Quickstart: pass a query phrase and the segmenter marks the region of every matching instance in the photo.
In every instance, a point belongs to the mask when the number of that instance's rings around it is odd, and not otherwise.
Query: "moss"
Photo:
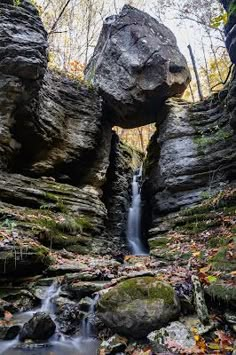
[[[75,245],[68,246],[67,249],[68,251],[76,253],[81,255],[85,255],[89,254],[90,250],[90,248],[79,244],[75,244]]]
[[[200,136],[195,138],[193,142],[197,145],[199,153],[203,153],[205,148],[209,146],[228,139],[232,137],[234,132],[225,130],[217,128],[217,130],[213,132],[212,130],[210,135],[207,135],[202,132],[198,132],[200,133]]]
[[[227,272],[235,271],[236,269],[236,261],[234,260],[229,260],[227,259],[228,247],[226,246],[222,247],[221,247],[215,256],[211,258],[211,262],[212,268],[213,270],[222,271],[229,271]]]
[[[111,309],[118,305],[119,301],[128,300],[131,302],[137,299],[146,301],[151,302],[158,299],[163,299],[166,305],[173,304],[175,295],[172,287],[164,283],[159,281],[153,277],[137,277],[139,278],[129,279],[122,282],[113,288],[108,292],[102,296],[101,302],[100,302],[103,308]]]
[[[68,211],[67,207],[64,204],[63,199],[56,194],[55,193],[45,192],[44,196],[46,200],[50,202],[50,203],[41,205],[40,209],[55,209],[56,206],[56,210],[57,210],[60,212],[67,213]],[[51,203],[52,201],[53,203],[52,205]]]
[[[211,197],[204,201],[203,203],[193,207],[182,210],[181,214],[182,216],[186,216],[202,214],[212,212],[222,212],[226,213],[235,214],[236,206],[236,188],[231,188],[233,189],[229,189],[223,190]]]
[[[226,236],[215,236],[213,237],[207,242],[207,246],[211,248],[220,247],[220,246],[224,246],[228,245],[231,239],[232,238],[230,238]]]
[[[177,226],[175,229],[179,231],[187,232],[189,234],[195,234],[200,233],[210,228],[220,226],[222,222],[217,220],[209,220],[205,221],[199,221],[192,223],[188,223],[182,226]]]
[[[236,287],[232,285],[222,284],[217,283],[213,283],[205,289],[206,293],[213,299],[216,299],[225,303],[232,303],[235,307],[236,301]]]
[[[165,247],[170,241],[170,238],[166,237],[156,237],[158,238],[149,239],[148,242],[150,249],[153,249]]]

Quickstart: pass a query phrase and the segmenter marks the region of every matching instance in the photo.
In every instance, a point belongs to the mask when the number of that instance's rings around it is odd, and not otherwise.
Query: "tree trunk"
[[[194,71],[197,84],[198,92],[200,100],[201,100],[205,99],[203,97],[201,86],[200,80],[197,68],[195,59],[191,45],[189,43],[188,47]]]
[[[202,47],[204,59],[205,64],[205,68],[207,81],[209,92],[210,95],[212,93],[210,80],[209,75],[209,71],[208,64],[207,62],[205,49],[203,41],[202,42]]]

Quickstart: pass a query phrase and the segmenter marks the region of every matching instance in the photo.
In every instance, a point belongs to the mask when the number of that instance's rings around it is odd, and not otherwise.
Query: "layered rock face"
[[[120,141],[117,135],[113,132],[112,145],[110,156],[110,165],[107,172],[107,181],[103,188],[103,200],[108,211],[108,218],[106,223],[106,227],[111,238],[116,247],[116,252],[119,254],[126,249],[127,243],[126,239],[128,211],[131,203],[131,186],[134,170],[141,166],[142,162],[142,156]]]
[[[37,12],[29,1],[23,0],[20,6],[15,6],[13,1],[2,0],[0,6],[0,29],[1,33],[0,44],[0,104],[1,108],[0,113],[0,168],[6,168],[10,164],[11,160],[18,152],[20,145],[12,134],[12,127],[15,119],[14,115],[17,105],[29,100],[35,95],[46,70],[47,62],[47,36]]]
[[[222,0],[222,3],[228,13],[228,21],[225,27],[226,41],[226,46],[228,50],[232,63],[236,64],[236,2],[230,0],[226,1]],[[234,80],[232,80],[229,86],[229,91],[227,100],[228,114],[230,115],[231,119],[231,125],[236,132],[236,75],[235,70],[234,68],[233,76]]]
[[[231,59],[234,64],[236,63],[236,9],[236,1],[234,0],[221,0],[221,2],[228,13],[229,17],[228,16],[228,21],[225,27],[226,39],[226,46],[229,52]]]
[[[129,197],[128,187],[132,170],[131,166],[132,154],[114,148],[111,155],[111,145],[112,135],[111,124],[106,122],[102,115],[101,99],[96,90],[90,86],[57,73],[47,71],[47,35],[36,10],[29,1],[24,0],[17,5],[12,1],[1,1],[0,8],[1,24],[0,89],[1,93],[0,122],[0,167],[1,171],[0,192],[0,208],[1,230],[4,236],[0,246],[0,273],[26,275],[30,273],[39,273],[55,261],[59,252],[64,249],[77,254],[111,252],[124,227]],[[123,220],[117,228],[107,226],[111,213],[107,216],[107,209],[102,199],[104,184],[108,178],[107,184],[112,186],[107,204],[111,211],[121,207]],[[119,191],[123,188],[127,191],[122,202],[117,202],[119,194],[115,186],[123,173],[127,173],[122,180],[123,184]],[[113,173],[108,173],[108,167],[116,162]],[[118,237],[112,241],[113,231]]]
[[[89,63],[86,69],[86,79],[94,84],[99,90],[104,100],[104,108],[105,114],[112,124],[127,128],[131,128],[157,121],[155,120],[160,107],[166,98],[182,94],[186,88],[190,80],[190,75],[185,59],[178,49],[174,34],[167,28],[149,15],[126,4],[120,14],[106,19],[97,45],[92,58]]]
[[[227,95],[227,89],[220,94],[216,94],[203,102],[192,105],[180,100],[169,100],[166,104],[166,109],[163,114],[164,120],[159,126],[150,143],[145,164],[145,171],[146,179],[144,183],[143,193],[146,204],[146,217],[149,222],[154,234],[160,231],[159,223],[162,217],[199,202],[215,193],[234,180],[236,176],[236,157],[235,152],[236,142],[234,133],[230,125],[229,115],[226,110],[225,99]],[[153,214],[150,216],[150,209]]]

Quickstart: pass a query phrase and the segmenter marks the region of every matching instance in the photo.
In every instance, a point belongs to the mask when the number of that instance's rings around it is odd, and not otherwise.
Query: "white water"
[[[131,206],[129,210],[128,220],[127,237],[130,250],[133,255],[147,255],[146,249],[142,242],[141,223],[141,186],[142,172],[142,168],[134,173],[132,184],[132,202]]]
[[[61,291],[61,287],[59,287],[57,283],[53,282],[51,286],[47,289],[43,299],[41,307],[39,311],[39,312],[43,312],[48,313],[51,315],[54,315],[54,308],[53,299],[59,296],[59,295]]]
[[[4,341],[0,342],[0,355],[25,355],[23,354],[33,355],[96,355],[99,344],[98,340],[94,337],[93,322],[95,315],[95,310],[99,295],[95,297],[91,305],[87,316],[83,320],[81,324],[81,336],[74,338],[67,337],[60,333],[57,326],[57,331],[50,341],[42,347],[33,347],[29,349],[23,349],[20,345],[18,337],[12,341]],[[33,311],[23,313],[16,316],[22,325],[26,322],[31,319],[34,314],[38,312],[45,312],[50,314],[51,318],[55,321],[56,316],[53,302],[54,298],[59,296],[61,289],[56,283],[53,283],[46,291],[40,308]]]
[[[87,316],[84,317],[81,326],[81,335],[83,338],[87,338],[95,336],[94,335],[94,331],[93,326],[95,314],[96,305],[99,299],[99,295],[97,294],[93,300],[90,306]]]

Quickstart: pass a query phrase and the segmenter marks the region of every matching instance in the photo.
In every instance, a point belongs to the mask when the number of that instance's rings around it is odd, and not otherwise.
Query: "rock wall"
[[[131,202],[131,186],[134,170],[140,167],[143,156],[140,153],[133,150],[128,146],[122,143],[117,135],[113,132],[112,143],[112,147],[110,157],[110,161],[111,163],[107,172],[107,181],[103,189],[104,192],[103,199],[108,211],[108,219],[106,225],[108,233],[112,242],[116,246],[116,250],[111,250],[112,254],[119,254],[127,251],[126,233],[128,212]]]
[[[0,60],[0,188],[0,231],[3,236],[0,243],[0,274],[18,274],[39,273],[52,263],[56,263],[62,252],[71,256],[78,254],[103,254],[110,253],[120,245],[120,236],[124,229],[129,200],[129,185],[132,172],[131,163],[132,157],[124,147],[114,139],[111,148],[112,134],[111,124],[103,118],[101,98],[96,90],[91,85],[71,79],[60,73],[47,70],[47,36],[37,12],[30,1],[24,0],[18,5],[9,0],[0,2],[1,53]],[[119,209],[120,224],[116,224],[115,210]]]
[[[143,196],[145,203],[144,214],[147,221],[147,229],[152,229],[151,233],[158,233],[165,228],[165,224],[159,224],[170,214],[197,203],[217,192],[236,178],[236,138],[230,124],[230,119],[227,109],[228,90],[224,89],[221,93],[216,94],[202,102],[190,104],[181,100],[171,99],[166,102],[166,108],[163,112],[163,121],[158,124],[158,130],[151,139],[145,164],[145,179],[143,189]]]
[[[221,0],[221,2],[225,9],[228,13],[228,19],[227,23],[225,27],[226,41],[226,46],[229,52],[231,59],[234,64],[236,63],[236,9],[235,11],[236,1],[234,0]]]

